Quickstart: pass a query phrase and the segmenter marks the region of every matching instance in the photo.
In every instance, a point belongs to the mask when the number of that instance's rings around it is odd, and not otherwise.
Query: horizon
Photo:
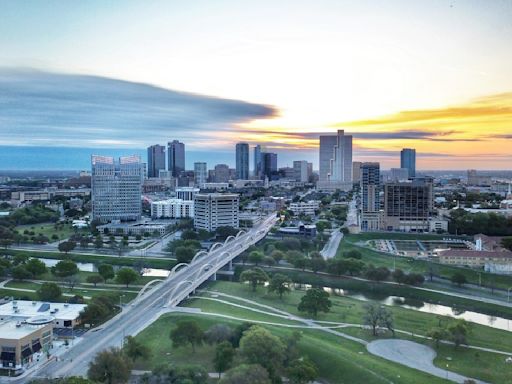
[[[512,37],[512,2],[457,2],[439,1],[427,3],[395,0],[383,7],[375,1],[350,2],[325,0],[312,4],[285,1],[278,4],[268,1],[253,3],[222,0],[213,9],[207,2],[183,3],[156,0],[142,4],[133,0],[109,5],[97,0],[75,5],[57,1],[52,5],[31,1],[21,4],[0,0],[0,42],[5,48],[0,56],[0,140],[3,146],[59,148],[139,149],[177,139],[185,143],[189,151],[206,151],[209,164],[240,141],[266,146],[286,160],[312,160],[318,168],[318,135],[342,129],[354,136],[354,161],[379,161],[384,169],[396,166],[396,152],[405,147],[417,148],[419,169],[442,169],[448,163],[455,169],[509,169],[512,156],[508,148],[512,134],[512,52],[508,47]],[[15,154],[14,167],[24,167],[22,154]],[[48,155],[41,162],[53,161]]]

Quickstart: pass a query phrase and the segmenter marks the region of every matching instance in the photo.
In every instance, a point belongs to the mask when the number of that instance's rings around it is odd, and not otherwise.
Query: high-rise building
[[[353,176],[353,183],[356,184],[360,184],[361,180],[361,170],[362,162],[356,161],[354,162],[353,163],[353,172],[352,170]]]
[[[254,177],[259,178],[261,178],[262,169],[261,168],[261,157],[262,149],[260,145],[256,145],[254,148]]]
[[[429,219],[433,211],[433,179],[428,177],[423,178],[417,178],[410,180],[385,184],[384,189],[384,208],[383,229],[390,231],[411,232],[425,232],[429,231]]]
[[[334,148],[337,142],[337,136],[333,135],[326,136],[324,135],[319,138],[320,143],[319,148],[319,181],[324,182],[328,181],[328,176],[331,171],[331,160],[334,154]]]
[[[209,193],[207,194],[196,194],[194,200],[194,227],[197,229],[203,229],[213,233],[218,227],[228,226],[238,228],[239,226],[239,194]]]
[[[236,143],[236,179],[247,180],[249,179],[249,144],[245,143]]]
[[[262,152],[261,155],[261,166],[262,176],[267,177],[269,180],[273,177],[271,176],[277,173],[277,155],[276,153],[268,152]]]
[[[230,179],[230,170],[228,165],[226,164],[216,164],[214,168],[214,177],[213,182],[220,183],[225,183],[229,181]]]
[[[147,166],[147,176],[150,178],[159,177],[159,173],[161,170],[165,170],[165,147],[157,144],[147,147],[147,157],[148,161]]]
[[[302,161],[294,161],[293,164],[294,178],[296,181],[303,182],[308,182],[312,172],[312,164],[304,160],[300,160]]]
[[[175,189],[176,198],[185,201],[193,201],[196,194],[200,192],[200,188],[190,187],[179,187]]]
[[[201,186],[205,183],[207,182],[208,174],[207,167],[207,163],[205,162],[195,162],[194,165],[194,169],[195,185],[197,186]]]
[[[92,155],[91,159],[92,171],[91,185],[92,183],[92,218],[102,223],[114,221],[131,221],[140,219],[142,209],[141,202],[143,166],[139,156],[120,157],[118,162],[112,157]]]
[[[390,181],[394,182],[399,181],[404,181],[408,179],[409,177],[409,169],[405,168],[391,168],[390,173]]]
[[[168,170],[172,172],[172,177],[178,177],[185,169],[185,144],[178,141],[178,140],[174,140],[168,143]]]
[[[365,231],[374,231],[379,229],[380,225],[380,197],[380,163],[369,162],[367,163],[362,163],[360,170],[361,170],[361,179],[360,183],[361,197],[361,229]]]
[[[405,148],[401,150],[400,159],[400,167],[403,168],[407,168],[408,170],[408,178],[412,178],[416,177],[416,150],[414,149],[409,148]]]

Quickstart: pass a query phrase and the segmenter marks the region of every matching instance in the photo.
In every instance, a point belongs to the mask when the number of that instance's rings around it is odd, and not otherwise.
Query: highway
[[[120,347],[125,337],[129,335],[135,335],[151,324],[162,314],[170,311],[198,287],[223,267],[249,247],[265,237],[276,221],[275,213],[263,220],[246,233],[240,234],[235,238],[228,238],[226,243],[213,245],[208,253],[203,252],[188,265],[183,265],[169,276],[165,281],[155,286],[149,291],[126,306],[123,311],[103,325],[86,333],[80,341],[70,348],[64,360],[50,361],[36,371],[17,379],[10,379],[10,383],[19,383],[26,382],[29,378],[50,377],[85,376],[90,362],[98,352],[111,347]]]

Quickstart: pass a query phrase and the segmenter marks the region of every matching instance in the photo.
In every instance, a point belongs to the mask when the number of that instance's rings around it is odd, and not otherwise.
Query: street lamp
[[[510,302],[510,293],[512,289],[512,287],[509,287],[507,290],[507,302]]]

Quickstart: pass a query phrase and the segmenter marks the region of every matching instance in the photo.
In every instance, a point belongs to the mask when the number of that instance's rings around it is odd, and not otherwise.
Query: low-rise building
[[[11,320],[22,321],[39,316],[52,317],[52,326],[55,328],[72,328],[80,323],[80,314],[88,305],[84,304],[52,303],[48,303],[36,301],[14,300],[1,305],[0,306],[0,321],[7,320]]]
[[[125,235],[139,235],[150,234],[152,235],[156,233],[160,236],[166,235],[170,223],[163,222],[145,221],[139,221],[137,222],[115,222],[103,225],[98,226],[97,230],[104,234]]]
[[[302,214],[311,216],[315,215],[315,212],[319,209],[320,205],[320,201],[314,200],[309,200],[311,201],[303,202],[296,202],[290,203],[289,208],[290,211],[295,215],[300,215]]]
[[[441,264],[457,265],[475,267],[483,267],[487,264],[491,263],[504,264],[512,264],[512,252],[508,251],[488,251],[466,250],[459,250],[451,249],[439,252],[439,260]]]
[[[151,203],[151,217],[156,219],[161,218],[188,218],[194,216],[194,200],[182,200],[184,199],[172,199],[157,201]]]

